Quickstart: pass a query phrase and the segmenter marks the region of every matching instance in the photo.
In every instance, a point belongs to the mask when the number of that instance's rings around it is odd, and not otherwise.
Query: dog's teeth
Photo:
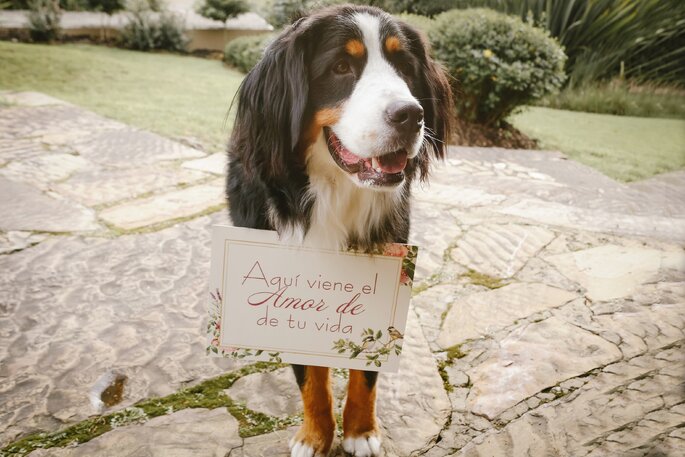
[[[382,172],[382,170],[378,161],[376,157],[373,157],[372,160],[372,166],[374,169],[374,170],[378,172]]]

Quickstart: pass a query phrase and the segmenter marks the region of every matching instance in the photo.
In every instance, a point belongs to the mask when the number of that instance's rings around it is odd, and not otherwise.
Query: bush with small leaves
[[[243,36],[231,40],[226,46],[224,50],[224,60],[227,64],[235,67],[245,73],[249,72],[262,58],[264,50],[268,44],[274,37],[269,34],[263,35]]]
[[[496,126],[516,108],[558,90],[565,80],[564,65],[566,57],[562,48],[545,30],[536,28],[518,18],[486,9],[450,10],[437,16],[429,34],[436,58],[442,62],[454,79],[456,106],[459,117],[466,121],[492,126]]]
[[[29,32],[32,40],[38,42],[49,42],[57,40],[60,36],[61,30],[60,23],[62,14],[58,0],[30,0],[28,4],[29,8],[28,18],[29,22]]]
[[[206,0],[198,7],[198,13],[207,18],[221,21],[225,23],[229,19],[249,11],[249,5],[243,0]]]
[[[122,47],[141,51],[162,50],[181,53],[185,52],[189,41],[185,33],[183,20],[173,13],[167,12],[156,13],[146,8],[136,8],[130,12],[130,22],[121,30],[120,43]]]

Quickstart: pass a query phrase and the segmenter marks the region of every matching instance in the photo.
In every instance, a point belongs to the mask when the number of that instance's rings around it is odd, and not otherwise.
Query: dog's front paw
[[[322,430],[318,430],[312,427],[308,427],[302,426],[291,440],[289,444],[291,452],[291,457],[327,457],[333,440],[333,433],[327,433]]]
[[[373,431],[357,436],[346,436],[343,441],[343,449],[349,454],[355,457],[374,457],[380,455],[381,445],[381,439],[378,431]]]

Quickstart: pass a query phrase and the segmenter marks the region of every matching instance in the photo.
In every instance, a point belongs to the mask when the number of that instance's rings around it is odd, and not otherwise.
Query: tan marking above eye
[[[360,40],[356,39],[351,39],[346,43],[345,48],[346,51],[350,56],[358,58],[362,57],[365,53],[365,46]]]
[[[402,47],[401,43],[398,37],[396,36],[391,36],[385,39],[385,48],[388,53],[393,53],[399,51]]]
[[[319,129],[325,126],[329,126],[337,123],[341,115],[341,110],[338,108],[323,108],[315,113],[314,120],[315,128]]]

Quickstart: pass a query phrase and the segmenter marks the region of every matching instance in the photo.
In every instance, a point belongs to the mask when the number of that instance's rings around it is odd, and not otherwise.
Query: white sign
[[[387,244],[373,254],[350,251],[335,251],[282,244],[275,232],[214,225],[212,235],[212,253],[207,353],[211,355],[256,360],[381,371],[396,371],[399,364],[418,247],[400,244]]]

